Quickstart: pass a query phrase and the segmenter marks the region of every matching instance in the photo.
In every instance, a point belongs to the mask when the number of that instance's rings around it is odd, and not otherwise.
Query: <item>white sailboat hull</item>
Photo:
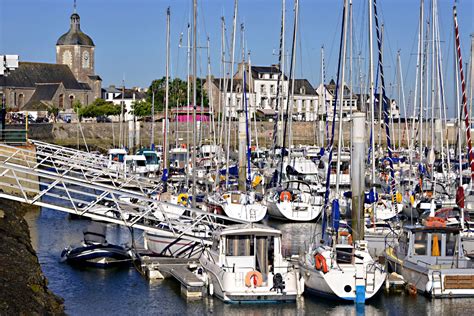
[[[284,201],[284,202],[267,202],[269,216],[285,221],[291,221],[302,222],[311,221],[317,218],[321,213],[321,206],[317,205],[312,205],[307,203],[293,202]]]

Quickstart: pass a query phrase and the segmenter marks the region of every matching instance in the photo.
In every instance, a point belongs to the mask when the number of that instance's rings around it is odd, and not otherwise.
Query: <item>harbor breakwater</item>
[[[24,204],[3,199],[0,199],[0,255],[1,259],[0,270],[0,314],[5,315],[64,315],[63,299],[52,293],[48,288],[48,282],[43,274],[35,251],[32,246],[30,236],[29,228],[23,216],[29,211],[34,210],[39,211],[38,207]]]
[[[120,135],[120,123],[105,123],[85,122],[80,124],[72,123],[29,124],[29,138],[48,142],[64,146],[77,146],[84,147],[84,140],[92,149],[105,150],[119,145]],[[320,145],[326,138],[325,134],[326,126],[317,122],[293,122],[291,126],[293,145]],[[125,144],[128,148],[129,140],[135,134],[136,143],[135,148],[149,146],[151,139],[152,124],[148,122],[136,122],[138,127],[133,130],[132,124],[123,123],[122,133]],[[190,128],[191,132],[187,132],[187,123],[181,123],[178,127],[172,121],[169,126],[169,139],[171,148],[176,144],[192,144],[192,125]],[[273,134],[274,124],[270,122],[252,122],[250,129],[253,135],[256,127],[259,146],[269,148],[273,142]],[[406,146],[409,137],[411,140],[411,124],[407,125],[410,133],[406,133],[407,127],[404,122],[395,122],[391,132],[392,144]],[[443,133],[435,133],[436,143],[441,139],[446,146],[446,141],[455,145],[457,133],[454,124],[449,124]],[[205,143],[211,143],[213,136],[209,123],[205,123],[197,127],[197,134],[201,133]],[[375,128],[375,143],[386,145],[386,137],[384,127],[376,123]],[[163,143],[163,127],[161,122],[156,122],[154,132],[154,142],[158,145]],[[348,146],[350,139],[350,122],[343,122],[342,134],[345,146]],[[238,134],[238,122],[232,122],[230,130],[231,144],[236,145]],[[424,125],[424,135],[431,136],[431,123],[427,121]],[[335,143],[337,143],[338,135],[338,128],[335,128]],[[252,136],[252,145],[256,144],[254,136]],[[331,132],[331,123],[327,128]],[[216,136],[220,129],[216,127]],[[416,131],[414,139],[418,138]],[[371,127],[366,125],[368,131]],[[227,127],[224,133],[228,132]],[[427,144],[431,143],[428,139]]]

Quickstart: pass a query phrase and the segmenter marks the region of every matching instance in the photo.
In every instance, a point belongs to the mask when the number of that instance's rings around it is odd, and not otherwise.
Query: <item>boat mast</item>
[[[151,133],[150,146],[151,150],[153,150],[155,149],[154,138],[154,132],[155,124],[154,120],[155,102],[155,92],[153,88],[152,91],[152,96],[151,115]]]
[[[169,52],[170,48],[170,6],[167,9],[167,20],[166,43],[166,71],[165,94],[165,109],[164,128],[164,132],[163,155],[163,174],[162,178],[166,183],[168,176],[168,136],[167,138],[168,130],[168,119],[169,97],[169,60],[170,56]],[[166,185],[165,190],[166,192]]]
[[[296,46],[297,28],[298,16],[299,0],[295,0],[294,5],[294,20],[293,37],[291,58],[289,78],[288,83],[291,79],[291,95],[289,89],[288,90],[286,106],[286,113],[284,116],[285,120],[284,121],[282,148],[282,162],[280,165],[280,169],[279,184],[281,187],[281,183],[283,171],[283,166],[284,154],[286,142],[286,136],[287,132],[288,120],[292,121],[291,114],[292,113],[291,109],[294,105],[294,99],[293,101],[294,93],[294,67],[296,56]],[[289,141],[288,150],[288,163],[290,160],[290,148],[291,144]],[[291,126],[290,128],[290,134],[291,132]]]
[[[474,179],[474,154],[472,150],[472,146],[470,129],[469,114],[467,106],[466,85],[464,75],[460,44],[459,34],[459,30],[457,18],[457,10],[455,5],[453,8],[455,35],[456,48],[459,66],[459,72],[461,81],[462,99],[462,105],[464,109],[465,119],[466,136],[466,140],[468,148],[469,159],[469,163],[471,170],[471,178],[470,189],[472,189],[472,183]]]
[[[339,93],[340,97],[339,102],[339,108],[338,137],[338,151],[336,167],[336,197],[340,196],[339,195],[340,175],[341,156],[342,150],[342,141],[343,137],[342,121],[343,117],[342,113],[343,109],[344,94],[344,90],[345,84],[344,85],[345,75],[345,66],[347,43],[347,34],[348,28],[347,24],[349,11],[348,9],[348,0],[344,0],[344,5],[346,9],[344,10],[345,14],[345,21],[346,21],[343,25],[343,31],[342,54],[342,59],[341,83],[339,87]]]
[[[383,57],[382,50],[381,35],[379,27],[377,9],[377,2],[378,1],[374,0],[374,14],[376,27],[378,50],[378,63],[381,83],[382,95],[378,97],[380,102],[383,106],[384,117],[384,121],[386,137],[387,144],[391,183],[390,188],[391,193],[392,197],[392,208],[395,203],[395,210],[397,214],[398,207],[396,202],[395,181],[395,175],[393,166],[392,149],[391,138],[389,126],[389,117],[387,100],[385,88],[385,82],[383,66]]]
[[[284,97],[284,59],[285,61],[284,52],[284,44],[285,22],[285,14],[286,4],[285,0],[282,0],[282,9],[281,26],[280,37],[278,67],[278,73],[275,110],[272,148],[273,158],[275,154],[276,147],[280,145],[282,140],[281,130],[281,125],[280,121],[282,116],[283,103]],[[272,164],[274,161],[272,158]]]
[[[193,68],[193,127],[192,166],[192,207],[195,208],[196,206],[196,144],[196,113],[197,105],[196,107],[197,97],[197,88],[196,84],[197,66],[197,0],[193,0],[193,43],[192,47],[193,51],[193,64],[192,62]]]
[[[370,120],[371,122],[371,145],[370,145],[372,153],[371,158],[371,176],[372,186],[376,185],[375,184],[375,132],[374,123],[375,117],[374,94],[374,81],[373,58],[373,9],[372,0],[368,0],[369,10],[369,67],[370,85],[369,89],[370,93],[369,99],[371,116]]]
[[[236,28],[236,22],[238,11],[238,0],[234,0],[234,5],[233,28],[232,38],[231,59],[231,63],[230,86],[230,95],[231,99],[237,99],[233,97],[233,88],[234,72],[235,50]],[[229,125],[227,137],[227,144],[228,146],[226,164],[226,189],[229,185],[229,177],[230,143],[230,133],[232,128],[230,128],[232,121],[231,101],[228,105]]]
[[[187,98],[186,109],[187,113],[186,124],[186,144],[189,145],[190,120],[191,113],[190,112],[190,89],[191,85],[190,81],[191,61],[191,30],[190,23],[187,23],[187,81],[186,79],[187,85]],[[191,148],[188,148],[191,146],[187,146],[186,157],[185,173],[186,187],[189,187],[189,162],[190,158],[189,156]]]

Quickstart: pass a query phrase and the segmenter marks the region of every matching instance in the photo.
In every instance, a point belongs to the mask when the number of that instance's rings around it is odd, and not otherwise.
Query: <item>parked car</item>
[[[37,117],[35,121],[37,123],[48,123],[49,121],[48,117]]]
[[[101,115],[96,117],[96,121],[99,123],[109,123],[113,121],[108,117],[104,115]]]

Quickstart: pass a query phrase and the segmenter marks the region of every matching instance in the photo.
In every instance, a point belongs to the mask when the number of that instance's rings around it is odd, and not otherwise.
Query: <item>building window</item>
[[[74,96],[75,95],[71,95],[69,96],[70,104],[70,108],[73,108]]]
[[[64,96],[65,95],[61,94],[59,96],[59,109],[64,109]]]
[[[275,91],[275,86],[274,85],[270,85],[270,92],[273,94],[277,93]]]
[[[18,97],[18,107],[21,109],[23,107],[24,103],[24,94],[22,93],[20,93]]]
[[[260,91],[262,94],[266,92],[265,85],[261,85],[260,87]]]

